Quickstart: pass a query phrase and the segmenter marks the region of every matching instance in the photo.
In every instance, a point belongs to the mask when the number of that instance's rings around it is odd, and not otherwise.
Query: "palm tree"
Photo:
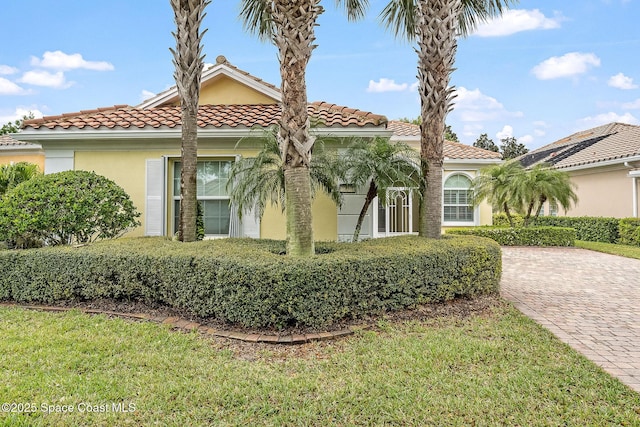
[[[551,168],[545,164],[537,164],[514,181],[515,190],[523,202],[521,209],[524,213],[524,226],[529,225],[533,214],[534,218],[538,216],[543,205],[547,201],[562,206],[565,210],[577,202],[577,196],[574,191],[575,185],[570,181],[570,177],[566,172]]]
[[[0,165],[0,196],[1,196],[22,182],[26,181],[40,174],[40,171],[38,165],[26,162],[19,162],[17,163]]]
[[[353,236],[353,242],[358,241],[359,236],[364,219],[371,203],[377,195],[381,203],[386,204],[386,190],[390,187],[397,186],[410,188],[419,186],[420,161],[415,150],[403,143],[391,143],[388,138],[377,137],[372,140],[358,139],[349,146],[344,158],[346,179],[353,185],[357,187],[369,185],[363,206],[360,212]]]
[[[287,253],[291,256],[312,256],[314,252],[311,207],[311,180],[310,176],[311,152],[315,140],[310,134],[310,125],[307,108],[306,79],[306,68],[314,48],[314,31],[319,15],[324,11],[320,0],[242,0],[240,14],[247,29],[256,34],[262,39],[272,41],[277,48],[280,64],[282,103],[282,114],[279,124],[278,141],[283,158],[287,233]],[[337,0],[338,4],[344,4],[349,19],[356,19],[362,17],[369,0]]]
[[[468,35],[476,26],[478,22],[500,15],[507,6],[518,0],[391,0],[381,13],[381,21],[399,37],[405,38],[412,42],[417,42],[419,91],[421,102],[421,168],[424,179],[420,217],[420,235],[438,239],[441,235],[442,207],[442,174],[445,119],[452,106],[454,88],[449,86],[450,76],[453,70],[458,35]]]
[[[185,242],[195,241],[197,237],[196,223],[197,219],[197,116],[201,76],[203,68],[202,37],[207,30],[200,32],[200,26],[205,15],[204,10],[211,0],[171,0],[177,31],[173,34],[176,40],[176,49],[170,49],[174,57],[173,61],[175,68],[174,76],[181,104],[181,126],[182,138],[181,161],[181,183],[179,225],[178,231],[179,239]]]
[[[517,199],[520,192],[515,190],[515,186],[522,182],[521,176],[526,172],[519,162],[513,160],[485,168],[481,170],[479,175],[472,181],[472,189],[474,193],[474,203],[476,206],[486,199],[495,207],[504,211],[509,221],[511,227],[514,227],[514,223],[511,213],[511,209],[520,207],[523,203]]]
[[[259,218],[263,216],[267,204],[280,207],[285,212],[285,169],[277,135],[277,127],[273,127],[263,134],[259,140],[262,144],[262,148],[255,157],[243,158],[235,162],[232,166],[227,187],[231,204],[237,208],[239,217],[253,209]],[[342,177],[341,173],[343,169],[335,151],[325,151],[323,141],[319,140],[314,146],[312,161],[310,165],[311,191],[312,199],[318,190],[324,191],[339,207],[342,202],[342,196],[339,190],[338,180]]]

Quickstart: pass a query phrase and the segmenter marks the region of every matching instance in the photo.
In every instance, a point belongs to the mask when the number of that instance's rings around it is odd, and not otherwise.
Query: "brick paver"
[[[501,292],[504,297],[512,301],[519,310],[547,328],[559,338],[635,390],[640,392],[640,260],[632,259],[575,248],[541,248],[503,247],[503,275],[501,283]]]

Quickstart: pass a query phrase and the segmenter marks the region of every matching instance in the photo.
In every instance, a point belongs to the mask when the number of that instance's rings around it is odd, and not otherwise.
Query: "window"
[[[556,201],[551,201],[549,204],[549,215],[554,217],[558,215],[558,206]]]
[[[231,213],[229,197],[226,191],[226,187],[229,177],[229,173],[232,163],[231,161],[218,161],[208,160],[206,161],[198,161],[197,168],[197,197],[203,208],[203,215],[205,235],[212,236],[228,236],[231,222]],[[179,221],[180,199],[180,185],[181,163],[175,161],[173,171],[174,224],[174,232],[177,232]]]
[[[472,192],[470,189],[471,181],[467,176],[460,174],[453,174],[445,182],[444,186],[443,209],[445,222],[465,222],[470,223],[474,222],[474,208],[472,204]]]

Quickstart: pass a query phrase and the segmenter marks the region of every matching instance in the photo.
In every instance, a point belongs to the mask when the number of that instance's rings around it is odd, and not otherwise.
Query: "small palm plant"
[[[227,186],[231,202],[238,210],[239,218],[245,213],[255,209],[255,213],[258,217],[262,217],[267,205],[278,206],[284,211],[286,206],[285,187],[285,167],[284,162],[278,141],[278,132],[277,127],[273,127],[264,133],[260,139],[262,147],[255,157],[241,158],[233,164]],[[339,207],[343,201],[338,184],[342,171],[337,153],[325,150],[323,141],[319,140],[315,144],[310,168],[312,196],[320,189],[328,194]]]
[[[0,168],[0,197],[19,184],[41,174],[38,165],[26,162],[19,162],[17,163],[1,165]]]
[[[420,160],[417,152],[406,144],[398,142],[393,144],[388,138],[377,137],[372,140],[362,139],[355,140],[349,147],[344,158],[344,174],[350,183],[356,187],[360,187],[368,184],[368,189],[363,206],[360,212],[353,237],[354,242],[358,241],[364,219],[371,203],[377,195],[383,206],[386,202],[386,190],[390,187],[398,187],[419,188],[420,179]]]
[[[515,226],[511,209],[522,206],[522,201],[516,199],[521,192],[516,191],[515,186],[516,182],[522,182],[518,178],[526,172],[518,161],[512,160],[482,169],[479,175],[472,181],[472,189],[474,193],[474,205],[478,205],[485,199],[499,210],[504,211],[511,227]]]

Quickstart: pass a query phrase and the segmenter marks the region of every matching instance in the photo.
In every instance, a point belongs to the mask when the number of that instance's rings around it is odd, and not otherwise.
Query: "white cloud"
[[[626,113],[622,115],[618,114],[614,112],[607,112],[609,113],[604,113],[593,116],[586,117],[578,121],[584,126],[581,128],[588,127],[594,127],[613,122],[617,122],[631,124],[635,125],[640,124],[640,121],[630,113]]]
[[[140,101],[142,102],[155,96],[156,94],[153,92],[146,90],[142,90],[141,94],[140,95]]]
[[[618,73],[610,78],[608,81],[608,85],[612,87],[624,90],[637,89],[639,86],[633,83],[633,79],[627,76],[622,73]]]
[[[640,98],[639,98],[634,101],[627,103],[622,104],[622,107],[625,109],[640,109]]]
[[[533,74],[540,80],[546,80],[573,76],[587,72],[592,67],[600,66],[601,61],[595,54],[589,53],[571,52],[559,57],[552,57],[535,66],[532,70]]]
[[[17,68],[5,65],[0,65],[0,75],[8,75],[17,73],[19,71]]]
[[[510,112],[498,101],[494,98],[481,93],[480,89],[469,90],[464,87],[456,87],[455,107],[454,112],[459,116],[461,121],[466,122],[479,122],[491,120],[495,120],[512,117],[520,117],[524,114],[521,112]]]
[[[382,78],[377,82],[370,80],[369,85],[366,92],[380,93],[384,92],[403,91],[409,89],[409,85],[407,83],[397,84],[393,79]]]
[[[28,114],[31,113],[33,114],[35,118],[39,118],[43,117],[43,113],[36,107],[31,108],[21,107],[17,107],[13,113],[2,115],[0,115],[0,124],[6,124],[4,123],[14,122],[19,119],[21,119]]]
[[[546,131],[541,129],[534,129],[534,135],[538,137],[542,137],[546,135]]]
[[[560,28],[560,23],[563,18],[559,15],[553,18],[549,18],[537,9],[529,10],[514,9],[505,11],[502,16],[481,24],[477,28],[473,35],[484,37],[490,37],[505,36],[528,30],[542,30]]]
[[[70,82],[67,83],[63,72],[61,71],[55,73],[50,73],[46,71],[29,71],[25,73],[19,81],[25,83],[38,86],[42,86],[60,89],[68,88],[74,83]]]
[[[67,54],[61,51],[56,51],[52,52],[48,51],[43,54],[42,60],[36,57],[31,57],[31,65],[39,67],[55,69],[64,71],[74,69],[84,69],[98,71],[106,71],[113,70],[114,66],[110,63],[102,61],[86,61],[80,53],[72,54]]]
[[[507,138],[513,137],[513,127],[509,125],[505,125],[502,130],[496,133],[496,137],[501,140]]]
[[[528,145],[530,144],[534,141],[534,137],[530,135],[525,135],[518,138],[517,139],[518,142],[523,144]]]
[[[30,93],[15,83],[7,79],[0,77],[0,95],[25,95]]]

